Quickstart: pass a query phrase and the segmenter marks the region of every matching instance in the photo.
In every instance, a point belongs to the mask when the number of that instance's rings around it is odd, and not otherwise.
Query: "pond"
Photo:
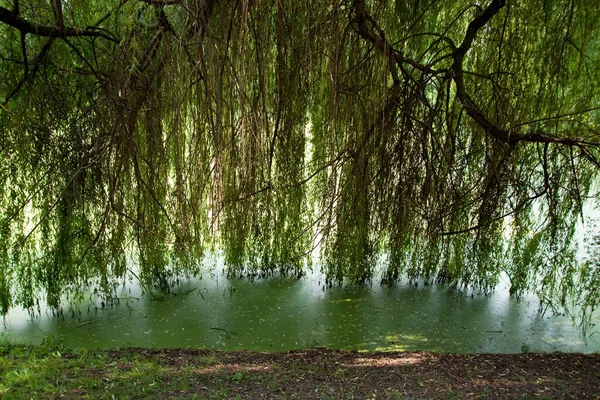
[[[0,330],[0,341],[38,344],[44,341],[59,342],[68,347],[109,348],[132,346],[159,348],[172,347],[194,347],[227,350],[282,351],[310,347],[325,347],[354,350],[405,351],[422,350],[465,353],[473,352],[516,353],[524,351],[539,352],[600,352],[600,335],[593,326],[584,338],[567,316],[538,313],[538,301],[533,296],[516,301],[501,284],[491,296],[471,296],[449,291],[443,286],[410,285],[324,288],[317,273],[301,279],[272,278],[263,280],[227,280],[221,273],[205,272],[202,279],[189,281],[169,295],[157,299],[140,295],[140,289],[132,285],[120,289],[120,304],[115,306],[84,303],[56,318],[46,311],[34,319],[21,310],[11,310]]]

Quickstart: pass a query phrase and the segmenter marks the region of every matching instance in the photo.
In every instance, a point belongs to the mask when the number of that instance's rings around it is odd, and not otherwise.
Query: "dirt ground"
[[[195,383],[182,389],[164,392],[169,397],[182,397],[263,399],[292,398],[303,399],[447,399],[459,398],[518,399],[600,399],[600,354],[533,353],[517,354],[475,354],[471,355],[439,354],[424,352],[402,353],[363,353],[322,349],[310,349],[285,353],[223,352],[189,349],[151,350],[146,349],[109,350],[110,357],[123,358],[123,352],[134,351],[140,357],[158,363],[167,371],[175,371],[172,375],[164,376],[163,387],[169,386],[169,379],[177,380],[177,370],[195,368],[199,372],[190,377]]]

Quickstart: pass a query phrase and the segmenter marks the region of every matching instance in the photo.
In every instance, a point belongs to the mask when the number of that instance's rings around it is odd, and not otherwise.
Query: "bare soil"
[[[447,399],[455,398],[520,399],[534,398],[569,399],[600,399],[600,354],[535,353],[515,354],[478,354],[464,355],[421,352],[401,353],[363,353],[322,349],[309,349],[284,353],[226,352],[191,349],[150,350],[146,349],[109,350],[110,357],[121,360],[133,352],[140,357],[157,363],[170,373],[164,375],[162,388],[181,386],[177,370],[198,371],[194,374],[183,374],[194,382],[183,389],[162,392],[168,397],[179,397],[265,399],[291,398],[304,399]]]

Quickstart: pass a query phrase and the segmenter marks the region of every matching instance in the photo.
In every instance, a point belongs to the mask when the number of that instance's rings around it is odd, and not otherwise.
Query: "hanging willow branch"
[[[470,22],[464,39],[460,46],[454,52],[453,75],[457,90],[457,94],[461,101],[468,115],[474,119],[484,130],[488,134],[499,140],[510,144],[520,142],[554,143],[572,145],[588,145],[599,146],[600,143],[589,143],[584,139],[577,137],[556,137],[539,130],[524,134],[498,128],[480,109],[475,103],[466,91],[463,76],[463,61],[478,33],[506,4],[506,0],[492,0],[488,7],[480,15]]]
[[[19,14],[12,12],[4,7],[0,7],[0,21],[17,29],[24,34],[28,33],[38,36],[63,38],[70,37],[102,37],[111,41],[116,41],[117,39],[103,31],[92,28],[68,27],[57,25],[53,26],[40,24],[21,18]]]
[[[59,307],[63,291],[94,286],[107,295],[130,274],[146,288],[160,287],[166,290],[183,275],[195,275],[205,255],[221,249],[230,273],[260,277],[276,273],[302,275],[314,255],[329,284],[368,282],[378,277],[391,283],[403,277],[492,291],[501,276],[509,277],[514,295],[533,289],[545,301],[564,306],[575,297],[593,309],[600,287],[577,291],[574,282],[593,281],[590,266],[577,261],[573,237],[600,171],[599,41],[598,11],[569,0],[519,2],[491,0],[481,7],[468,2],[339,1],[323,4],[307,1],[251,0],[127,0],[84,3],[16,1],[12,10],[0,6],[0,68],[6,72],[0,84],[0,242],[0,309],[4,312],[16,304],[34,309],[42,292],[51,306]]]

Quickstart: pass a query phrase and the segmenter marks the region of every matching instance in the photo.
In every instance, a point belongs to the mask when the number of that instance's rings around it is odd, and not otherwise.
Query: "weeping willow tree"
[[[443,282],[453,286],[493,290],[502,274],[509,276],[512,294],[535,291],[546,304],[557,306],[578,302],[589,314],[600,298],[600,271],[596,261],[578,262],[573,236],[585,204],[596,199],[600,154],[600,9],[580,0],[513,1],[363,0],[300,1],[282,0],[46,0],[0,1],[0,255],[0,310],[4,313],[14,305],[34,309],[42,299],[57,308],[65,292],[89,286],[109,297],[118,283],[133,273],[143,286],[167,289],[178,276],[197,273],[203,255],[222,249],[230,272],[258,276],[276,273],[300,275],[315,253],[329,284],[370,282],[374,277],[391,283],[403,277]],[[384,264],[382,277],[375,277],[377,261]]]

